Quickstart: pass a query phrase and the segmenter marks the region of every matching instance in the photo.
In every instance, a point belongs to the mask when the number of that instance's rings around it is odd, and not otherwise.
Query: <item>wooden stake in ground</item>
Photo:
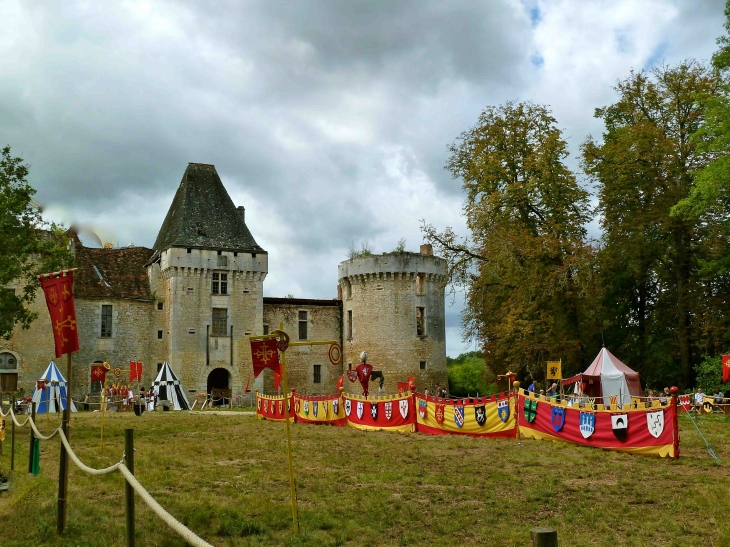
[[[66,452],[65,446],[61,443],[60,453],[58,508],[57,531],[60,535],[64,532],[67,522],[67,502],[68,482],[69,458]],[[61,428],[67,439],[69,439],[70,426],[72,373],[72,352],[68,352],[67,357],[66,400]]]

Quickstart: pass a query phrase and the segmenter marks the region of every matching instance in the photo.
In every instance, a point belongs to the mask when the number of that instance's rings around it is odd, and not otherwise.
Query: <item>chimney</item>
[[[237,208],[238,210],[242,221],[245,223],[245,210],[244,206],[238,206]]]
[[[425,255],[433,255],[432,245],[430,244],[422,244],[420,247],[420,254]]]

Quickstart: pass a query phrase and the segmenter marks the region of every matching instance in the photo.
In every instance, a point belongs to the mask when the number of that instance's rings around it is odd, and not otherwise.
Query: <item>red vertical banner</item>
[[[723,384],[730,380],[730,355],[722,355],[722,382]]]
[[[275,339],[267,339],[269,340],[253,341],[250,342],[251,348],[254,378],[257,378],[264,368],[269,368],[277,374],[282,374],[279,358],[277,344]]]
[[[129,382],[132,383],[135,379],[140,383],[142,379],[142,368],[143,364],[140,362],[136,362],[132,361],[134,362],[130,362],[130,373]]]
[[[79,350],[79,344],[73,290],[73,284],[74,280],[72,271],[64,270],[63,271],[40,275],[39,279],[44,292],[48,309],[50,314],[55,344],[55,353],[56,357]]]

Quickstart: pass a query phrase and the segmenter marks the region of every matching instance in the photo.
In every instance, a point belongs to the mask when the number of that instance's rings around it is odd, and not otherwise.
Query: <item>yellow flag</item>
[[[561,365],[561,361],[553,361],[551,362],[547,362],[547,373],[546,377],[550,380],[558,379],[562,379]]]

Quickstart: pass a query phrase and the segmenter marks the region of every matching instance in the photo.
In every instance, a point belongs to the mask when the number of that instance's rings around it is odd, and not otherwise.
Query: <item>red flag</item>
[[[257,378],[264,368],[269,368],[276,373],[281,374],[281,368],[278,353],[277,344],[275,339],[268,339],[270,340],[250,341],[253,365],[254,378]]]
[[[138,382],[142,380],[142,362],[130,362],[130,380],[129,378],[130,383],[136,379]]]
[[[43,380],[38,380],[37,383],[36,388],[39,390],[44,390],[45,388],[45,381]]]
[[[63,271],[40,275],[39,279],[44,292],[48,309],[50,314],[55,344],[55,353],[56,357],[79,350],[79,344],[73,290],[73,272],[64,270]]]
[[[245,388],[244,393],[249,393],[250,378],[250,374],[249,374],[247,379],[247,383]]]
[[[339,390],[343,387],[344,379],[344,375],[343,375],[339,377],[338,380],[336,387],[336,391],[339,392]]]
[[[722,382],[723,384],[730,380],[730,355],[722,355]]]
[[[107,370],[104,365],[92,365],[92,381],[99,381],[103,383],[105,381],[105,377]]]
[[[274,389],[277,390],[278,390],[281,382],[281,375],[277,372],[275,370],[274,375]]]

